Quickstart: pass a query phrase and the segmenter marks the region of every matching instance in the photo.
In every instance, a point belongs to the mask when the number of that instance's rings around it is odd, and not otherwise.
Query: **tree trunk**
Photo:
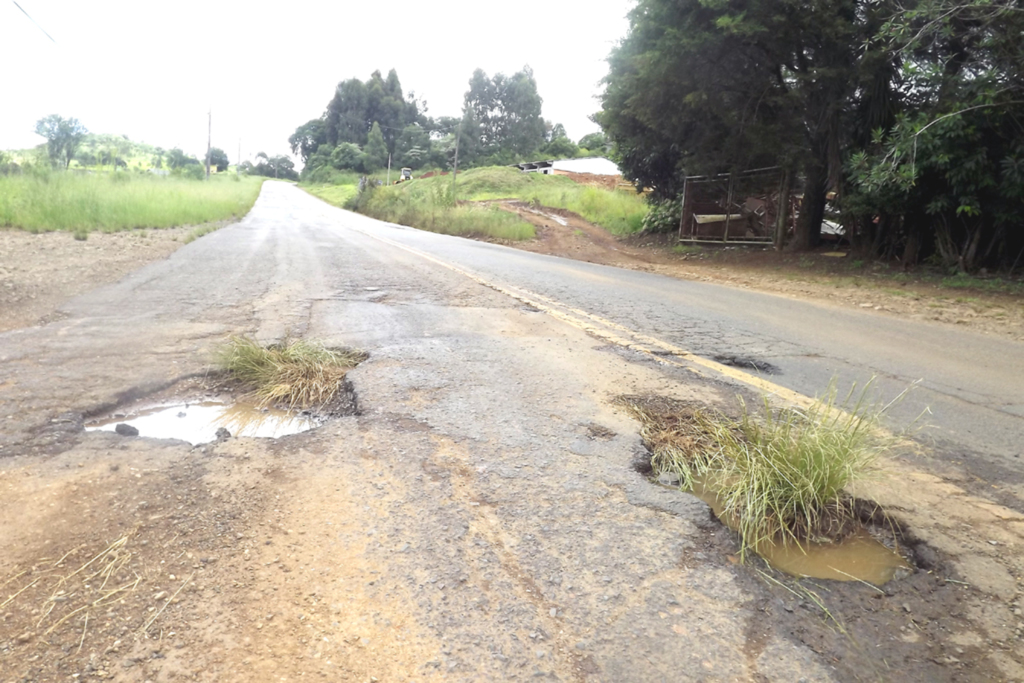
[[[904,270],[916,265],[918,261],[921,245],[922,232],[921,227],[918,221],[912,220],[905,223],[907,238],[904,247],[903,254],[901,259]]]
[[[824,165],[815,161],[810,161],[805,168],[806,178],[804,193],[795,229],[794,239],[788,246],[789,251],[799,251],[811,249],[818,246],[821,240],[821,226],[825,210],[827,187],[827,173]]]
[[[788,227],[789,219],[790,200],[792,173],[788,167],[783,170],[779,191],[779,197],[776,210],[776,220],[774,240],[774,246],[776,250],[781,250],[784,244],[786,232]]]

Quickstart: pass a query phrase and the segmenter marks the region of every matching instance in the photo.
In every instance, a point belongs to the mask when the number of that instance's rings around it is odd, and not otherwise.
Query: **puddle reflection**
[[[880,586],[891,580],[900,569],[911,570],[910,566],[900,555],[877,540],[866,530],[862,528],[839,543],[762,544],[753,550],[773,567],[795,576],[843,581],[861,581]],[[723,514],[723,505],[716,492],[708,488],[702,480],[696,480],[690,492],[711,506],[716,516],[731,528],[736,529],[735,521]]]
[[[309,430],[317,426],[313,418],[288,411],[276,409],[260,409],[244,403],[227,403],[215,401],[202,401],[194,403],[158,406],[138,411],[119,418],[105,418],[87,425],[86,431],[114,431],[117,424],[126,423],[139,430],[139,436],[160,439],[179,439],[195,445],[216,441],[218,429],[227,429],[232,436],[276,438]]]

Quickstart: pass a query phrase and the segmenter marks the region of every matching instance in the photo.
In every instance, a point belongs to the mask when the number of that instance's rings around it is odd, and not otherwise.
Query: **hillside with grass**
[[[178,177],[161,177],[125,172],[106,174],[84,174],[60,172],[0,176],[0,226],[36,232],[67,230],[83,236],[94,230],[109,232],[137,228],[161,228],[198,224],[244,216],[250,209],[258,196],[263,178],[227,175],[204,181]]]
[[[481,236],[515,240],[529,239],[535,236],[533,227],[511,214],[487,202],[510,199],[528,202],[535,205],[568,210],[616,235],[631,234],[641,229],[648,208],[642,197],[627,191],[613,191],[581,185],[563,176],[528,174],[509,167],[483,167],[460,173],[454,188],[451,175],[434,176],[391,186],[375,186],[371,183],[365,191],[359,193],[357,176],[338,177],[340,185],[303,185],[307,191],[336,205],[355,210],[379,219],[437,232],[469,236]]]

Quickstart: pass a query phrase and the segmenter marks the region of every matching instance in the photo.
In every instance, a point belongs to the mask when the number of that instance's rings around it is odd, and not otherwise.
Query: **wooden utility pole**
[[[212,107],[208,112],[208,144],[206,158],[206,179],[208,180],[210,176],[210,161],[211,151],[212,129]]]
[[[458,160],[459,144],[461,137],[462,122],[460,121],[457,134],[455,151],[454,166],[452,191],[453,201],[455,201],[455,196],[458,167]]]
[[[388,158],[387,180],[387,185],[391,186],[390,185],[390,172],[391,168],[392,156],[390,152]]]

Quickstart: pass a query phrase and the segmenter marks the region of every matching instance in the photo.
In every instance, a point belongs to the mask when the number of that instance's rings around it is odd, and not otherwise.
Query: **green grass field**
[[[335,205],[352,208],[379,219],[446,234],[486,236],[501,239],[519,240],[534,238],[535,232],[528,223],[495,207],[456,205],[455,198],[461,202],[500,199],[517,199],[545,206],[569,210],[617,235],[631,234],[641,229],[647,206],[642,197],[631,192],[613,191],[580,185],[565,177],[522,173],[516,169],[503,167],[484,167],[459,173],[455,195],[452,194],[452,175],[440,176],[379,188],[369,197],[354,204],[357,178],[345,177],[343,184],[329,185],[303,184],[307,191]],[[379,172],[370,177],[384,179],[383,173]]]
[[[335,206],[344,207],[357,193],[358,189],[356,184],[343,184],[339,185],[301,185],[305,190]]]
[[[514,168],[500,167],[484,167],[458,174],[457,199],[475,201],[512,198],[571,211],[617,235],[631,234],[641,229],[647,206],[642,197],[632,192],[607,190],[581,185],[563,176],[523,173]],[[451,175],[413,181],[400,187],[414,196],[430,193],[435,185],[451,183]]]
[[[33,232],[67,230],[82,234],[95,230],[108,232],[138,228],[162,228],[193,224],[244,216],[252,206],[259,193],[264,178],[223,176],[208,181],[141,175],[125,172],[113,174],[83,174],[54,172],[42,175],[31,174],[0,177],[0,226],[18,228]]]
[[[356,210],[377,219],[438,233],[469,237],[482,237],[503,240],[518,241],[535,237],[534,227],[513,214],[494,207],[456,205],[447,185],[436,183],[430,186],[427,192],[410,193],[405,191],[415,183],[378,187],[357,197],[357,176],[352,184],[328,185],[302,185],[308,192],[334,205]],[[371,179],[381,175],[377,172]]]

